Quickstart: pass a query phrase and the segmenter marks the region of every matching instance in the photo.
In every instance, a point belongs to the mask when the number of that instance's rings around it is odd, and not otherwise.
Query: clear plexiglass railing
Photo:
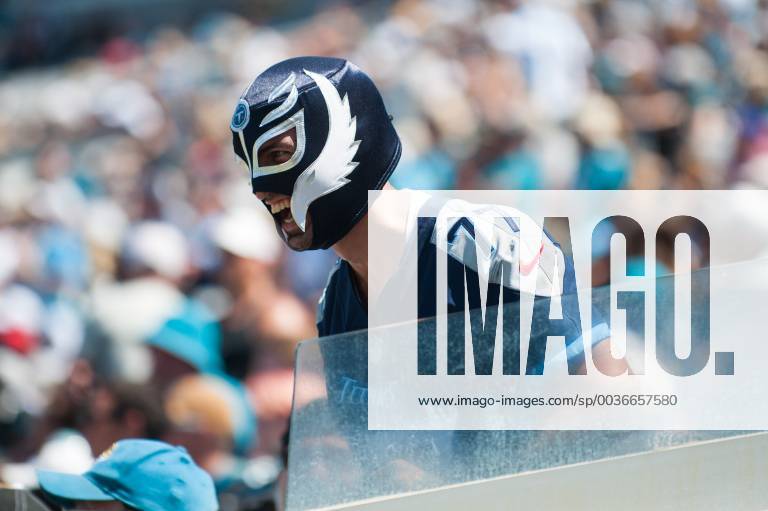
[[[303,342],[297,351],[293,413],[291,417],[287,501],[289,510],[311,509],[478,480],[644,452],[740,434],[744,431],[470,431],[372,431],[367,428],[367,330]],[[729,303],[736,309],[746,303],[765,303],[768,295],[768,261],[762,260],[692,273],[692,282],[715,275],[711,294],[720,293],[720,303]],[[660,305],[674,295],[671,276],[656,279]],[[608,287],[590,290],[593,306],[607,305],[611,295]],[[657,321],[672,321],[672,316],[659,309]],[[691,297],[691,308],[701,307],[698,296]],[[422,328],[434,328],[434,320],[423,320]]]

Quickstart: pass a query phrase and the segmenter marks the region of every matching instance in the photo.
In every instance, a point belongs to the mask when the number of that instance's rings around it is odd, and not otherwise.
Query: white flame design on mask
[[[295,105],[298,98],[298,92],[295,83],[295,77],[294,73],[291,73],[288,78],[275,88],[270,94],[268,98],[268,102],[271,103],[288,90],[291,89],[285,101],[276,108],[267,114],[260,123],[259,127],[262,127],[268,123],[280,117],[286,113]]]
[[[347,177],[359,163],[352,161],[357,151],[360,141],[355,139],[356,133],[356,118],[351,116],[347,94],[342,100],[336,87],[323,75],[304,70],[307,75],[314,80],[323,96],[328,114],[328,135],[321,153],[299,176],[294,184],[291,200],[291,210],[294,220],[301,229],[305,231],[307,208],[317,199],[334,191],[349,183]]]

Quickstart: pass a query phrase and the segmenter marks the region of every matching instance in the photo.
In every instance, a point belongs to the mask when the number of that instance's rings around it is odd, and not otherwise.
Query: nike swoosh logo
[[[538,252],[529,262],[525,263],[522,261],[519,262],[520,271],[524,276],[528,276],[531,272],[537,265],[540,260],[543,253],[544,246],[542,243]]]

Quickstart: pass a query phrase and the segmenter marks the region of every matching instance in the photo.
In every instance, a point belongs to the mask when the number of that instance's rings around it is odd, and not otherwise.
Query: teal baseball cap
[[[117,442],[102,454],[90,470],[80,475],[38,470],[38,481],[43,491],[55,497],[72,501],[119,501],[140,511],[218,511],[218,504],[212,478],[198,466],[184,448],[157,441],[138,439],[125,439]]]
[[[223,372],[223,364],[220,353],[220,334],[218,323],[205,306],[195,301],[190,299],[178,313],[170,318],[155,332],[145,341],[149,345],[158,348],[188,363],[200,373],[218,373]]]

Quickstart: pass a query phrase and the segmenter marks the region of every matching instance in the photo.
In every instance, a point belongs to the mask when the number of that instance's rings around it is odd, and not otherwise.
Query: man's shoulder
[[[513,207],[491,204],[476,204],[461,200],[449,200],[440,209],[432,230],[429,249],[436,250],[443,245],[450,258],[468,270],[487,275],[490,281],[533,294],[560,294],[565,286],[564,280],[570,261],[564,254],[556,240],[528,215]]]
[[[336,295],[341,277],[344,272],[344,266],[345,262],[339,257],[329,272],[325,287],[318,302],[316,313],[316,320],[320,337],[329,334],[321,332],[321,327],[324,331],[323,325],[327,324],[326,312],[331,310],[336,299]]]
[[[317,325],[319,337],[334,335],[361,329],[367,328],[367,311],[365,306],[361,301],[356,290],[351,274],[351,268],[346,261],[339,259],[330,272],[326,286],[318,303],[317,314]]]

